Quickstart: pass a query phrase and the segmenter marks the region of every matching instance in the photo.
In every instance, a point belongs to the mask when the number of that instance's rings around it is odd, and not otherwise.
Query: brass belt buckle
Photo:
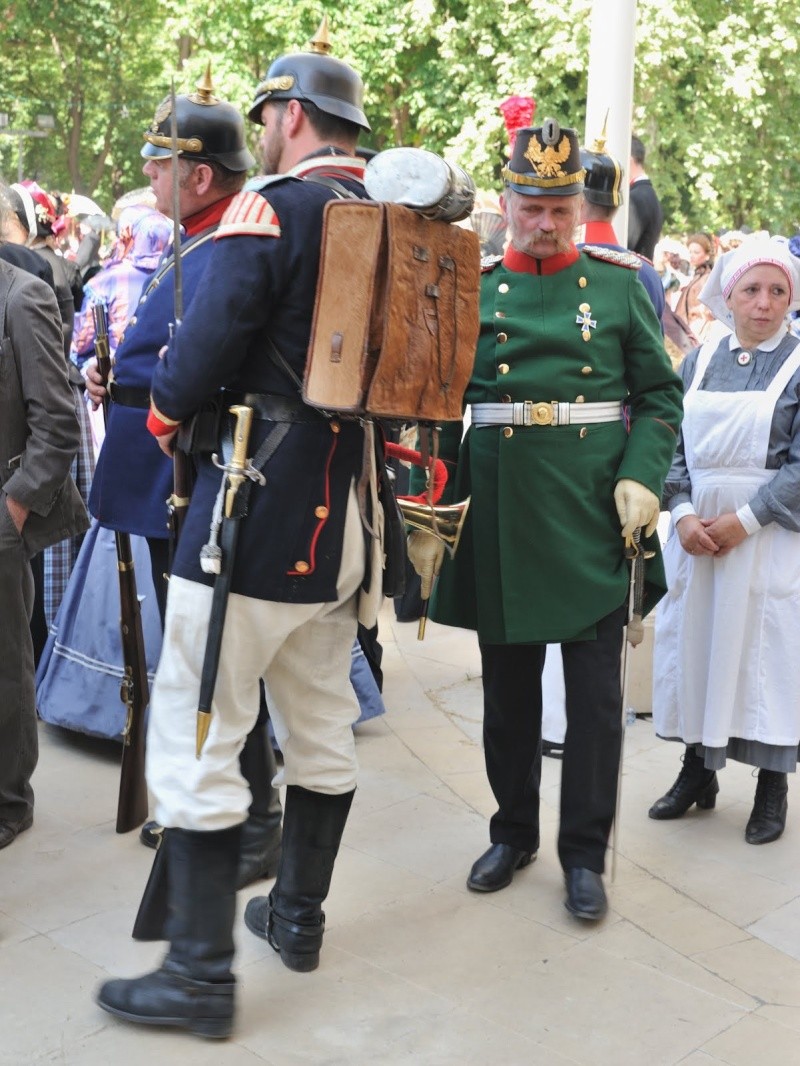
[[[553,403],[541,402],[535,404],[531,403],[531,419],[533,424],[543,426],[548,426],[556,423],[556,417]]]

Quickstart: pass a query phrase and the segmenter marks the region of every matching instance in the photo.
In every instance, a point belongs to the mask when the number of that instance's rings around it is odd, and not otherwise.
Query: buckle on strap
[[[527,426],[536,425],[543,426],[558,425],[558,405],[557,401],[543,402],[523,401],[523,418],[522,425]]]

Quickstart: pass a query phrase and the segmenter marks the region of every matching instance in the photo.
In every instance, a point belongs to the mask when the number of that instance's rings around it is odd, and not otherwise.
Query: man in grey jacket
[[[79,444],[79,430],[63,354],[63,334],[54,292],[42,281],[0,259],[0,631],[3,643],[0,658],[0,849],[10,844],[33,821],[33,793],[30,782],[38,757],[33,655],[29,623],[33,600],[33,580],[29,560],[37,551],[84,530],[89,526],[86,511],[68,471]]]

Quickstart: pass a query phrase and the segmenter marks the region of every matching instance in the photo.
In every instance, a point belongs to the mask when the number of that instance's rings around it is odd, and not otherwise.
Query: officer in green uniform
[[[567,717],[558,850],[566,881],[568,911],[580,918],[600,919],[608,909],[601,876],[614,811],[621,741],[620,657],[629,581],[623,538],[641,526],[645,539],[654,536],[662,485],[674,452],[681,415],[681,386],[665,355],[659,325],[637,273],[641,260],[627,253],[587,245],[579,252],[571,240],[579,215],[584,178],[576,134],[549,118],[541,128],[519,130],[510,164],[504,171],[506,190],[502,202],[512,240],[506,254],[485,262],[481,293],[481,327],[473,375],[465,397],[472,423],[462,443],[460,422],[443,427],[439,454],[456,465],[451,498],[473,498],[458,551],[444,566],[430,616],[440,623],[478,630],[483,669],[485,753],[488,777],[499,808],[490,823],[491,848],[474,864],[467,883],[475,891],[495,891],[509,884],[515,871],[529,864],[538,849],[542,670],[547,642],[562,644]],[[442,545],[423,531],[410,534],[409,555],[423,579],[423,596],[442,563]],[[664,590],[659,556],[648,565],[648,610]]]

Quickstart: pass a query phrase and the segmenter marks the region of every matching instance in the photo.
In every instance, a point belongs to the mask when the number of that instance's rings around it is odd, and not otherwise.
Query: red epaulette
[[[281,237],[281,230],[278,218],[269,201],[257,192],[249,191],[242,191],[233,199],[223,215],[214,237],[215,241],[231,236],[248,236]]]

